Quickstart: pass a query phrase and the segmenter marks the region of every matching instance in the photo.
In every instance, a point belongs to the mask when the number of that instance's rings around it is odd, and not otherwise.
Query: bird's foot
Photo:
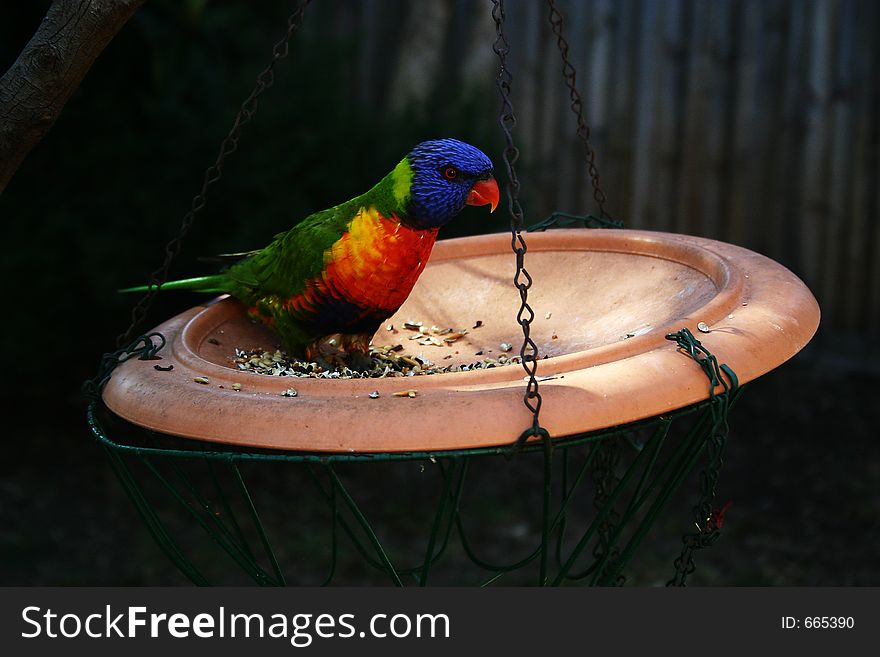
[[[361,334],[353,335],[336,333],[321,338],[308,345],[305,351],[307,358],[325,369],[330,369],[346,367],[361,372],[366,371],[372,367],[372,361],[369,355],[370,335]]]
[[[373,366],[372,358],[366,353],[359,351],[355,351],[350,354],[348,358],[348,367],[353,370],[360,372],[368,372]]]

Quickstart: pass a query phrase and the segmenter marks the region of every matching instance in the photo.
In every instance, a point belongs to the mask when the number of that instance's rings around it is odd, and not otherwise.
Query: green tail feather
[[[222,293],[228,291],[226,277],[222,274],[213,275],[172,281],[167,282],[161,286],[161,290],[189,290],[198,292],[213,293]],[[151,286],[145,285],[121,289],[118,291],[121,293],[128,293],[145,292],[149,290]]]

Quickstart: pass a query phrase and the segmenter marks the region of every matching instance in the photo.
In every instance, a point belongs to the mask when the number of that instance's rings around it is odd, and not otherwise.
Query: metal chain
[[[286,34],[272,47],[272,59],[268,66],[257,76],[254,88],[250,94],[242,103],[234,119],[232,127],[221,143],[216,159],[205,171],[200,190],[193,198],[189,209],[182,219],[178,235],[168,242],[165,247],[165,255],[162,264],[150,274],[150,288],[131,310],[131,322],[127,329],[117,337],[116,344],[118,348],[130,342],[136,329],[145,319],[152,303],[161,286],[167,281],[171,264],[181,250],[183,240],[189,232],[196,215],[206,206],[208,188],[222,177],[223,167],[227,157],[236,151],[242,128],[253,119],[257,111],[259,98],[274,82],[274,70],[277,63],[289,54],[289,40],[302,24],[305,11],[311,0],[303,0],[295,12],[288,17]]]
[[[711,433],[706,445],[707,461],[704,470],[699,474],[700,497],[693,510],[696,530],[682,536],[683,545],[681,553],[674,561],[675,574],[666,586],[685,586],[687,577],[695,571],[694,552],[711,546],[718,540],[728,504],[721,510],[712,509],[716,494],[716,487],[722,462],[722,456],[729,432],[728,417],[732,394],[738,390],[739,382],[733,370],[725,364],[719,364],[717,360],[686,327],[676,332],[666,335],[666,339],[676,342],[679,348],[696,361],[706,374],[710,384],[709,400],[712,419]],[[715,387],[722,386],[722,392],[716,394]],[[722,373],[730,380],[729,385]]]
[[[593,479],[595,486],[594,508],[600,512],[609,502],[610,497],[621,481],[615,472],[620,458],[617,440],[610,439],[601,442],[596,448],[597,452],[593,474]],[[611,540],[620,521],[619,513],[612,507],[597,528],[597,540],[592,553],[597,562],[609,553],[602,573],[599,574],[600,581],[608,571],[613,571],[619,560],[619,552],[615,544]],[[625,581],[625,576],[621,574],[615,580],[614,585],[622,586]]]
[[[604,218],[595,216],[591,214],[581,215],[572,214],[559,211],[555,211],[545,219],[527,228],[527,232],[540,232],[555,226],[563,227],[567,227],[579,224],[586,228],[624,228],[624,222],[608,217]]]
[[[674,561],[674,577],[667,582],[667,586],[686,586],[687,577],[695,571],[694,552],[710,547],[719,539],[725,509],[719,511],[713,509],[712,504],[715,498],[715,488],[722,463],[723,450],[726,444],[727,432],[726,422],[713,426],[711,435],[707,444],[707,463],[705,469],[699,474],[700,488],[700,499],[693,509],[696,531],[685,534],[682,538],[683,545],[681,553]],[[723,424],[723,429],[718,427]]]
[[[524,225],[523,211],[519,199],[520,183],[514,166],[519,157],[519,149],[514,145],[512,130],[517,124],[511,99],[512,76],[506,61],[511,47],[504,34],[503,26],[505,18],[504,0],[493,0],[492,15],[496,30],[496,38],[493,44],[493,50],[499,58],[500,70],[496,82],[501,98],[501,107],[499,113],[499,123],[504,134],[506,146],[502,156],[509,176],[506,186],[511,223],[511,247],[516,256],[516,271],[514,282],[520,294],[521,304],[516,318],[523,331],[523,342],[520,352],[522,366],[528,376],[528,381],[523,399],[525,406],[533,413],[532,425],[521,434],[515,444],[516,448],[534,435],[549,439],[549,433],[540,426],[539,416],[542,400],[536,376],[538,356],[538,347],[530,335],[530,326],[536,315],[528,303],[528,292],[534,282],[525,267],[524,260],[527,248],[522,232]]]
[[[585,160],[593,189],[593,197],[599,210],[599,216],[603,219],[612,219],[605,208],[607,198],[600,185],[600,177],[596,161],[596,154],[590,143],[591,130],[585,119],[581,96],[576,87],[576,70],[568,58],[569,44],[563,35],[564,17],[557,7],[554,0],[548,0],[549,12],[548,18],[557,41],[557,45],[561,55],[563,78],[568,89],[571,102],[570,107],[577,119],[577,134],[583,146]]]

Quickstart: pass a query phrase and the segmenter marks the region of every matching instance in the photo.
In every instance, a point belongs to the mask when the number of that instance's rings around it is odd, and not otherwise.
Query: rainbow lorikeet
[[[440,228],[452,219],[467,205],[490,205],[493,212],[499,201],[499,192],[491,160],[480,150],[456,139],[441,139],[419,143],[394,169],[369,191],[342,204],[312,214],[287,231],[280,234],[265,248],[232,256],[239,260],[216,275],[166,282],[161,289],[182,289],[213,293],[229,293],[247,305],[250,316],[268,325],[279,335],[288,353],[327,363],[353,362],[367,354],[373,334],[405,301],[426,264]],[[127,292],[146,291],[146,286],[123,290]]]

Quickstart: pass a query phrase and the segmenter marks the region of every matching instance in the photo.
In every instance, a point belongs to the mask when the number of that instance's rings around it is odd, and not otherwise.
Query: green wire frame
[[[302,473],[330,514],[325,543],[330,550],[322,583],[329,586],[337,575],[342,538],[348,541],[364,565],[386,575],[392,585],[429,585],[432,568],[450,548],[455,534],[466,558],[484,575],[467,584],[490,585],[510,573],[531,568],[528,581],[541,586],[583,582],[593,586],[622,584],[623,571],[674,493],[693,470],[704,452],[711,462],[712,446],[725,437],[727,412],[743,389],[737,386],[698,404],[666,415],[627,425],[553,440],[540,440],[526,445],[513,455],[509,446],[449,451],[366,454],[326,454],[257,450],[251,451],[150,434],[151,442],[174,441],[172,448],[128,443],[111,440],[101,420],[97,399],[88,404],[88,425],[157,545],[185,576],[197,586],[211,583],[172,535],[169,526],[150,499],[144,477],[164,489],[187,520],[200,529],[248,577],[261,586],[283,586],[288,583],[270,536],[278,536],[280,528],[266,528],[239,464],[279,461]],[[501,564],[484,556],[472,538],[462,507],[469,468],[476,459],[496,457],[524,459],[539,455],[543,458],[543,484],[540,495],[540,541],[522,557]],[[338,466],[348,463],[427,461],[438,474],[439,491],[421,559],[407,567],[395,564],[382,540],[344,482]],[[596,484],[595,513],[585,527],[573,528],[570,516],[578,492],[584,488],[590,472]],[[698,413],[689,430],[661,461],[673,423],[681,417]],[[184,470],[204,463],[208,483],[202,478],[203,491]],[[715,490],[703,490],[699,508],[711,504]],[[617,465],[624,447],[634,456],[624,467]],[[675,582],[682,585],[693,568],[689,558],[687,573],[676,573]],[[634,438],[640,431],[650,436],[640,444]],[[717,529],[707,525],[702,531],[717,537]],[[225,472],[227,483],[221,483],[220,474]],[[555,482],[554,468],[562,473]]]

